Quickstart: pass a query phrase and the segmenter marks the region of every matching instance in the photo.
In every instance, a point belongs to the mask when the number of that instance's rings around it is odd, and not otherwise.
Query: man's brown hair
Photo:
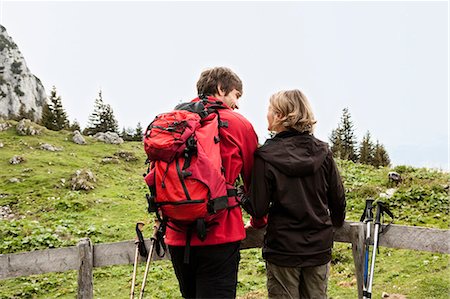
[[[214,67],[206,70],[202,72],[198,81],[197,82],[197,87],[198,95],[202,94],[207,96],[211,96],[219,93],[218,86],[224,91],[226,95],[234,89],[238,90],[242,96],[243,90],[242,81],[231,69],[224,67]]]

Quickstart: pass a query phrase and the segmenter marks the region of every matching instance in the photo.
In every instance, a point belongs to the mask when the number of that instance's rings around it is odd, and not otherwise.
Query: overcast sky
[[[448,2],[389,1],[275,2],[203,2],[105,1],[98,2],[32,1],[0,1],[0,22],[19,47],[31,72],[41,79],[47,92],[55,85],[71,121],[77,119],[84,128],[99,90],[103,91],[103,100],[112,106],[120,127],[135,127],[139,121],[144,127],[159,113],[169,110],[179,102],[189,100],[196,96],[195,85],[201,71],[211,66],[229,66],[240,76],[245,84],[239,112],[252,121],[261,143],[268,137],[266,113],[269,96],[279,90],[299,88],[308,96],[318,121],[315,135],[325,141],[338,123],[344,107],[349,108],[359,143],[366,131],[385,145],[393,164],[433,167],[448,170],[449,94]]]

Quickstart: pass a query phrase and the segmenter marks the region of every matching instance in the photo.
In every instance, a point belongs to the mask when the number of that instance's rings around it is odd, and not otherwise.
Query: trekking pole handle
[[[392,218],[390,219],[394,219],[393,213],[391,212],[383,201],[377,201],[377,210],[375,224],[381,224],[381,217],[383,213],[389,214],[388,215]]]
[[[140,221],[136,223],[136,229],[140,231],[141,232],[143,231],[143,227],[145,226],[144,222],[143,222]]]
[[[381,216],[383,212],[383,208],[384,204],[382,201],[377,201],[377,209],[376,213],[375,224],[381,224]]]
[[[364,211],[362,216],[361,217],[360,222],[364,222],[362,221],[368,222],[373,221],[373,205],[374,199],[370,198],[369,198],[367,199],[366,199]]]

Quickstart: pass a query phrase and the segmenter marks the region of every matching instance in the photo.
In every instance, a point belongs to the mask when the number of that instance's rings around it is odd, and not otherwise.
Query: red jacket
[[[249,189],[251,177],[251,172],[253,165],[253,155],[258,145],[257,136],[252,126],[248,120],[238,113],[229,108],[224,104],[227,108],[218,110],[222,121],[228,122],[228,128],[224,127],[220,129],[220,146],[223,166],[225,169],[225,177],[228,184],[233,186],[240,173],[242,175],[244,187],[247,191]],[[208,227],[206,240],[202,241],[198,239],[196,232],[192,233],[190,244],[192,246],[199,246],[220,244],[233,242],[242,240],[246,237],[242,215],[241,207],[236,207],[231,209],[220,212],[214,220],[219,224]],[[169,245],[176,246],[186,246],[186,232],[182,231],[177,231],[170,228],[171,224],[169,221],[166,233],[165,243]],[[198,98],[193,100],[198,102]]]

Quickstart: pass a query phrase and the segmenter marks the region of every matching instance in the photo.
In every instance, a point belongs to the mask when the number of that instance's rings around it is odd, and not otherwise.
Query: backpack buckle
[[[156,212],[157,212],[157,205],[155,201],[155,197],[153,196],[149,196],[151,195],[147,193],[146,196],[148,204],[148,209],[147,209],[149,213]]]
[[[207,205],[207,209],[208,213],[212,214],[216,214],[217,212],[217,211],[228,208],[228,197],[224,196],[222,196],[208,201]]]

